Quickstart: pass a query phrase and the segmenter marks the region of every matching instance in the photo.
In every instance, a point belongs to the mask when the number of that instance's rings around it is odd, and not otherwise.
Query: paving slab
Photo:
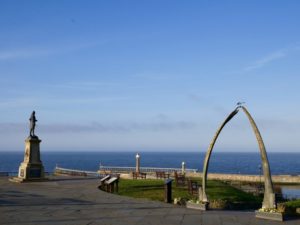
[[[200,211],[165,203],[141,199],[137,199],[111,194],[101,191],[97,188],[99,184],[99,179],[56,177],[46,182],[24,183],[15,183],[11,182],[6,178],[0,177],[0,225],[11,225],[15,224],[24,225],[47,225],[51,224],[60,225],[95,225],[99,224],[104,225],[147,225],[145,224],[154,225],[223,225],[258,225],[265,224],[270,225],[283,224],[300,225],[300,220],[291,220],[283,222],[268,221],[255,218],[254,212],[229,211]]]

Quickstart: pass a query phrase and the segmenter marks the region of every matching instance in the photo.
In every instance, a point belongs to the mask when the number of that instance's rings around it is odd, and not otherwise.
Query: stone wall
[[[213,180],[235,181],[252,182],[262,182],[264,181],[264,177],[263,176],[255,175],[251,175],[231,174],[225,174],[209,173],[208,175],[208,179]],[[288,175],[274,175],[273,177],[272,175],[272,181],[275,183],[298,184],[300,184],[300,175],[294,175],[296,176]],[[202,173],[190,173],[186,175],[188,176],[195,177],[202,177]]]

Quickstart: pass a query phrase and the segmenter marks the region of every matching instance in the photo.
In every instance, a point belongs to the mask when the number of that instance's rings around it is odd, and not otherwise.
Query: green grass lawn
[[[251,194],[246,193],[220,181],[208,181],[207,188],[207,194],[211,203],[219,201],[225,203],[224,208],[231,209],[256,209],[261,207],[262,198],[256,197]],[[121,179],[119,183],[119,195],[130,196],[130,197],[150,199],[151,200],[164,201],[164,180],[129,180]],[[187,186],[183,187],[176,187],[175,182],[172,185],[172,198],[182,198],[188,200],[197,198],[195,196],[191,196],[188,192]],[[201,183],[199,179],[197,183]]]
[[[243,191],[222,182],[218,181],[208,181],[207,190],[207,194],[210,200],[222,200],[228,203],[225,208],[240,209],[256,209],[261,207],[262,202],[262,198],[254,195],[250,193],[247,193]]]

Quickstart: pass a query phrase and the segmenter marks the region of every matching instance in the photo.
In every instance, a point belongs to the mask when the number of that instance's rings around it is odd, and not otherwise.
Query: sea
[[[46,172],[52,172],[56,166],[67,168],[82,170],[95,171],[99,169],[100,164],[104,166],[118,166],[135,167],[135,158],[136,152],[53,152],[41,152],[41,158]],[[212,173],[221,173],[244,174],[258,175],[262,174],[260,154],[257,152],[245,152],[241,153],[235,152],[214,152],[211,156],[208,171]],[[142,167],[178,168],[181,168],[182,161],[186,163],[186,168],[202,171],[205,152],[139,152]],[[287,175],[300,175],[300,152],[290,153],[280,153],[270,152],[268,156],[272,175],[284,174]],[[24,152],[0,152],[0,171],[15,173],[18,169],[19,165],[23,160]],[[300,199],[300,186],[296,187],[285,186],[282,190],[284,194]]]
[[[45,168],[45,171],[49,172],[53,171],[56,165],[62,167],[82,170],[97,171],[100,164],[104,166],[118,166],[135,167],[135,158],[136,152],[49,152],[41,152],[41,159]],[[235,152],[216,152],[211,155],[209,166],[209,172],[216,173],[222,173],[245,174],[257,175],[261,174],[261,163],[260,154],[256,152],[239,153]],[[179,168],[181,168],[182,161],[186,163],[186,168],[202,171],[205,154],[204,152],[140,152],[141,167]],[[300,175],[300,153],[278,153],[270,152],[268,156],[271,172],[274,175],[282,174],[291,175]],[[0,171],[15,172],[18,168],[24,157],[24,152],[0,152]]]

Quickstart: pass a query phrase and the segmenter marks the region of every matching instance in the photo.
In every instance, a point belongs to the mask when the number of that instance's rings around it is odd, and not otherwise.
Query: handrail
[[[122,172],[129,172],[136,171],[136,167],[129,167],[111,166],[106,166],[100,165],[100,171],[105,171]],[[176,172],[180,172],[183,170],[180,168],[167,168],[149,167],[140,167],[140,172],[159,172],[157,171],[166,172],[173,172],[178,171]],[[196,173],[197,171],[197,169],[185,169],[185,172],[192,173]]]
[[[99,176],[99,173],[94,171],[87,171],[83,170],[73,169],[64,168],[56,166],[54,171],[59,173],[66,174],[72,174],[76,173],[77,174],[81,174],[95,176]]]
[[[100,176],[99,172],[74,169],[72,169],[64,168],[56,166],[54,171],[57,173],[67,174],[76,175],[82,175],[86,176],[87,175],[96,176]],[[135,171],[136,167],[129,167],[111,166],[104,166],[100,165],[99,171],[109,171],[113,173],[118,173],[125,172],[127,173]],[[148,167],[140,167],[140,172],[155,172],[159,171],[171,173],[177,171],[177,172],[181,172],[181,168],[166,168]],[[196,173],[198,169],[185,169],[185,172],[192,173]]]

